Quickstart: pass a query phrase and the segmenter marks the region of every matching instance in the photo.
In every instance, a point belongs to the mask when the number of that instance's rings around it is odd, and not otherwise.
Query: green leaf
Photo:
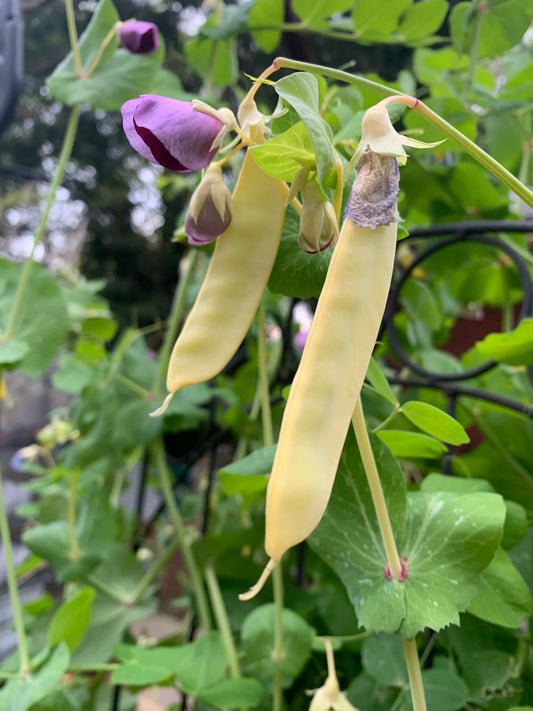
[[[276,449],[276,445],[259,448],[242,459],[227,465],[219,471],[223,492],[228,495],[236,493],[241,493],[247,501],[256,500],[256,494],[262,495],[265,491],[268,483],[268,475],[271,471]]]
[[[54,614],[50,622],[47,633],[47,640],[50,647],[53,647],[64,641],[71,653],[79,645],[84,636],[91,617],[92,606],[96,591],[92,588],[83,588],[72,597],[64,602]]]
[[[8,343],[15,342],[14,346],[8,346],[7,355],[11,366],[16,362],[11,359],[17,355],[16,364],[18,369],[31,376],[40,375],[48,366],[66,335],[68,328],[68,313],[62,294],[51,275],[40,264],[33,264],[23,297],[19,313]],[[22,270],[21,266],[0,258],[0,341],[7,328]]]
[[[176,671],[176,675],[187,694],[197,695],[210,685],[217,681],[223,676],[228,664],[227,654],[220,633],[216,632],[209,632],[188,645],[188,654],[181,660]]]
[[[487,568],[483,571],[476,595],[471,602],[468,608],[468,612],[484,620],[504,627],[517,628],[533,613],[533,601],[527,585],[520,574],[504,551],[499,549]]]
[[[493,333],[486,336],[483,340],[476,343],[476,349],[480,351],[486,357],[501,363],[505,363],[511,365],[533,365],[533,318],[526,318],[521,321],[515,329],[507,333]]]
[[[82,324],[82,334],[105,342],[111,340],[116,335],[118,324],[114,319],[102,317],[92,317],[84,320]]]
[[[444,442],[455,445],[459,445],[469,442],[469,438],[462,425],[453,418],[439,409],[427,403],[415,401],[409,401],[401,406],[401,412],[414,424],[420,429],[429,434]]]
[[[199,28],[199,35],[208,37],[214,40],[224,40],[238,34],[247,23],[250,10],[250,4],[233,5],[222,4],[221,9],[221,16],[217,17],[215,24],[207,21]]]
[[[272,659],[272,654],[275,647],[274,635],[276,611],[274,604],[266,604],[256,608],[247,616],[242,625],[241,632],[242,647],[244,655],[243,666],[245,673],[263,680],[272,680],[279,665]],[[284,609],[282,615],[284,657],[279,666],[283,677],[287,679],[293,679],[301,672],[311,653],[314,631],[301,617],[291,610]]]
[[[494,691],[502,688],[512,672],[512,667],[513,661],[511,656],[500,651],[492,650],[485,650],[483,651],[477,651],[470,655],[462,664],[462,669],[463,675],[469,687],[470,695],[475,697],[486,696],[487,692]]]
[[[303,122],[299,121],[283,133],[271,139],[262,145],[251,148],[251,152],[257,164],[266,174],[283,181],[292,182],[299,171],[305,166],[315,167],[315,156],[308,130]]]
[[[218,471],[223,474],[263,476],[270,474],[276,450],[277,445],[269,445],[258,449],[241,459],[226,465]]]
[[[398,35],[405,44],[418,44],[420,39],[426,39],[437,31],[440,27],[448,10],[448,3],[444,0],[424,0],[421,2],[417,2],[411,5],[402,16],[401,20],[398,27]]]
[[[81,643],[73,653],[71,661],[72,666],[91,665],[108,662],[113,655],[114,648],[121,640],[128,627],[134,623],[147,617],[155,612],[157,604],[155,600],[148,600],[133,604],[126,604],[102,594],[97,594],[93,603],[91,619],[84,637]]]
[[[39,670],[29,674],[23,679],[9,680],[0,691],[0,708],[11,711],[26,711],[33,705],[49,694],[60,681],[63,675],[68,670],[70,655],[66,644],[60,643]]]
[[[430,459],[439,458],[446,450],[446,446],[432,437],[423,434],[400,430],[384,430],[377,433],[378,437],[390,448],[394,455],[400,458],[426,458]]]
[[[505,500],[506,510],[506,516],[503,536],[501,544],[504,549],[508,550],[512,549],[523,539],[526,534],[528,529],[527,514],[525,508],[521,505],[514,501]]]
[[[380,367],[372,356],[370,361],[366,376],[374,390],[380,395],[391,403],[395,407],[399,407],[399,402],[393,392],[387,380]]]
[[[315,76],[305,72],[297,72],[278,80],[275,85],[275,89],[278,95],[288,103],[297,113],[304,123],[310,135],[316,158],[317,171],[320,180],[323,184],[333,167],[335,160],[332,144],[332,132],[330,127],[319,114],[319,95],[318,82]]]
[[[309,254],[303,251],[298,245],[299,217],[293,209],[289,208],[286,213],[280,244],[268,284],[269,289],[274,293],[304,299],[319,296],[324,282],[333,250],[329,249],[313,254]]]
[[[28,343],[20,340],[10,340],[8,341],[0,341],[0,367],[13,366],[22,360],[26,356],[30,349]]]
[[[297,14],[307,25],[313,26],[316,22],[327,18],[336,13],[341,13],[349,9],[354,0],[293,0],[292,4],[292,8]]]
[[[394,687],[407,690],[409,686],[409,681],[402,643],[400,636],[380,633],[364,640],[362,650],[362,660],[365,671],[382,686]],[[462,708],[469,696],[469,691],[464,681],[455,673],[448,670],[434,668],[422,671],[422,677],[427,706],[432,711],[455,711]]]
[[[379,633],[364,639],[362,647],[362,664],[366,672],[379,683],[385,686],[404,687],[408,685],[408,676],[401,636]]]
[[[468,700],[469,696],[469,690],[463,679],[454,672],[444,669],[433,668],[422,672],[423,685],[428,709],[432,711],[456,711],[463,708]]]
[[[273,52],[277,47],[281,39],[281,30],[276,29],[266,30],[255,30],[254,27],[259,26],[271,26],[274,28],[282,24],[284,20],[284,5],[283,0],[255,0],[249,14],[248,27],[253,39],[261,50],[266,53]]]
[[[85,575],[89,574],[98,564],[100,560],[99,555],[92,553],[77,555],[72,555],[69,528],[66,521],[56,521],[51,523],[35,527],[25,531],[22,537],[23,542],[33,553],[50,562],[55,569],[59,580],[65,582],[76,580]]]
[[[369,41],[384,41],[389,42],[393,40],[393,34],[397,28],[400,15],[411,5],[412,0],[390,0],[383,12],[377,6],[375,0],[357,0],[352,13],[356,36],[358,40]]]
[[[190,66],[204,78],[209,75],[212,82],[221,87],[229,86],[235,83],[238,77],[238,64],[236,52],[235,37],[222,40],[214,40],[204,35],[199,35],[186,44],[185,51]],[[201,30],[216,26],[215,14],[211,14]]]
[[[259,703],[264,692],[262,684],[257,679],[243,678],[236,679],[222,679],[204,689],[198,696],[199,700],[206,702],[220,708],[247,708],[255,706]]]
[[[165,52],[164,45],[160,35],[160,47],[150,55],[136,55],[119,48],[115,37],[109,42],[94,72],[87,78],[79,78],[76,74],[73,56],[70,52],[47,80],[47,85],[54,98],[69,106],[79,103],[87,103],[94,109],[119,110],[123,103],[144,93],[148,93],[152,83],[161,66]],[[88,26],[80,38],[79,47],[83,72],[88,71],[97,55],[103,42],[119,19],[118,14],[111,0],[100,0]]]
[[[124,684],[136,686],[143,686],[155,684],[173,676],[180,664],[188,654],[188,644],[180,647],[167,647],[147,648],[138,646],[119,644],[114,647],[114,654],[122,664],[114,670],[111,679],[112,684]]]
[[[76,394],[81,392],[95,377],[95,368],[85,362],[72,353],[67,353],[62,356],[58,367],[52,375],[53,386],[68,393]]]
[[[354,607],[360,624],[373,631],[398,632],[409,639],[426,626],[436,630],[460,619],[458,613],[466,608],[474,593],[481,573],[491,560],[501,538],[506,507],[499,495],[490,493],[462,494],[412,492],[408,494],[405,516],[405,529],[402,534],[401,500],[405,501],[405,485],[402,474],[390,452],[373,436],[372,443],[400,554],[405,561],[407,576],[403,582],[388,580],[385,574],[386,557],[375,512],[362,463],[353,438],[350,433],[341,459],[329,505],[321,522],[309,539],[310,546],[333,568],[344,584]]]

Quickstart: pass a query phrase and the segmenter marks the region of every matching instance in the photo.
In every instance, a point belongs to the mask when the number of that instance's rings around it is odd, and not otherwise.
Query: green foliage
[[[0,707],[11,711],[108,711],[119,685],[121,711],[136,709],[139,692],[149,686],[171,686],[192,699],[196,708],[308,708],[307,691],[325,683],[324,636],[331,637],[340,687],[364,711],[411,711],[410,677],[404,660],[405,643],[415,646],[429,667],[421,671],[427,708],[432,711],[528,711],[533,700],[531,639],[526,620],[533,614],[533,425],[527,415],[457,393],[456,417],[448,416],[446,398],[437,389],[388,383],[388,374],[399,375],[385,333],[371,361],[363,394],[370,436],[396,544],[403,564],[402,580],[392,580],[379,519],[352,430],[348,433],[328,508],[305,550],[288,552],[284,561],[284,609],[276,609],[268,585],[256,602],[240,602],[236,596],[252,585],[267,562],[264,554],[264,499],[277,446],[274,444],[296,366],[290,299],[319,299],[333,249],[309,255],[298,247],[298,190],[287,210],[280,245],[261,306],[266,320],[266,345],[257,344],[263,321],[255,321],[237,354],[214,383],[196,383],[175,394],[163,418],[149,417],[163,396],[169,341],[192,306],[212,253],[209,246],[189,280],[186,257],[179,266],[178,296],[167,324],[166,306],[149,306],[152,287],[169,291],[158,270],[165,265],[174,284],[177,262],[185,247],[154,261],[168,236],[179,232],[193,183],[182,175],[165,175],[158,184],[164,199],[162,227],[146,239],[129,233],[133,195],[145,206],[142,165],[121,137],[114,136],[121,103],[146,92],[187,100],[198,96],[214,106],[237,110],[253,77],[261,74],[278,52],[318,59],[328,65],[321,75],[312,64],[284,75],[263,75],[254,98],[265,119],[264,142],[250,148],[265,174],[290,185],[307,170],[340,214],[350,187],[341,183],[362,134],[362,120],[367,108],[395,89],[415,96],[531,185],[533,59],[529,37],[533,0],[444,1],[391,0],[377,8],[375,0],[217,2],[214,11],[199,10],[200,27],[181,33],[183,18],[163,0],[160,49],[147,57],[118,48],[114,25],[126,13],[122,1],[99,0],[78,42],[82,76],[70,51],[47,80],[50,115],[38,123],[39,145],[24,153],[42,160],[59,147],[57,105],[83,104],[82,121],[95,109],[98,130],[86,135],[84,123],[75,143],[80,152],[57,170],[68,169],[63,184],[79,181],[91,159],[83,143],[92,140],[99,157],[94,188],[74,182],[90,218],[110,240],[114,230],[123,251],[108,262],[104,255],[96,259],[120,292],[116,271],[124,268],[155,323],[134,314],[132,294],[121,294],[131,319],[128,328],[100,293],[105,281],[0,259],[0,397],[5,400],[4,418],[17,394],[11,375],[47,376],[69,405],[50,415],[50,421],[21,454],[33,499],[18,512],[26,518],[22,540],[31,555],[17,571],[20,580],[44,568],[63,587],[54,599],[50,594],[28,602],[14,621],[29,643],[25,661],[22,646],[0,665]],[[445,374],[459,373],[492,358],[498,365],[467,384],[530,407],[533,392],[524,367],[532,365],[532,318],[510,327],[523,294],[514,266],[493,247],[458,243],[423,261],[402,287],[394,325],[403,348],[417,364]],[[524,212],[510,200],[509,189],[449,138],[433,151],[412,152],[401,172],[399,240],[416,227],[482,219],[513,220]],[[399,103],[389,107],[396,128],[424,139],[441,141],[442,129]],[[164,504],[152,521],[124,504],[123,495],[138,476]],[[161,638],[151,638],[149,617],[162,606],[178,613],[179,624]],[[0,219],[10,237],[18,203],[10,184],[2,191]],[[428,245],[414,238],[399,244],[397,261],[405,267]],[[230,183],[237,177],[241,158],[223,149],[224,177]],[[58,47],[66,45],[39,7],[35,21]],[[477,331],[478,315],[495,311],[500,332]],[[532,264],[526,236],[501,236]],[[461,356],[452,346],[461,323],[473,330]],[[210,598],[205,599],[204,569],[216,570],[218,597],[208,576]],[[435,474],[444,454],[452,464],[453,476]],[[136,259],[142,262],[150,281],[130,275]],[[356,62],[356,76],[334,70]],[[9,142],[29,124],[18,120]],[[336,416],[322,403],[324,418]]]
[[[113,34],[113,27],[119,19],[118,14],[111,0],[100,0],[89,24],[79,41],[82,77],[77,76],[74,57],[72,52],[61,62],[47,81],[47,85],[54,98],[69,106],[80,103],[89,104],[93,109],[118,110],[125,101],[135,98],[143,93],[148,93],[162,63],[164,55],[164,45],[148,56],[136,55],[118,47],[117,41]],[[99,56],[100,48],[111,33],[111,38],[104,50],[103,54]],[[93,64],[97,59],[99,64],[93,69]]]

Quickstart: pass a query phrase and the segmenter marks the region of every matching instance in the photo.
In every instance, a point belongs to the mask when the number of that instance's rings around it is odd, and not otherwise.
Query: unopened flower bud
[[[224,182],[220,165],[215,163],[209,166],[202,180],[193,194],[185,220],[185,230],[190,245],[197,246],[207,244],[215,239],[228,228],[232,217],[232,197]]]
[[[117,27],[117,36],[120,46],[133,54],[147,55],[152,53],[157,50],[159,46],[158,29],[154,23],[134,20],[119,23]]]
[[[333,206],[326,198],[317,182],[311,179],[301,187],[302,209],[300,216],[300,223],[298,241],[300,248],[309,253],[315,253],[323,250],[334,244],[338,236],[338,224]]]

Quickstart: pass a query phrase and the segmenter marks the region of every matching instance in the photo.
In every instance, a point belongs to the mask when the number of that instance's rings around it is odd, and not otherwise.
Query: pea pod
[[[396,244],[396,198],[398,187],[398,170],[395,158],[368,156],[362,161],[347,212],[320,297],[298,370],[292,385],[283,418],[277,450],[267,490],[265,550],[271,559],[258,583],[240,598],[249,599],[259,590],[269,573],[287,549],[305,539],[318,524],[327,506],[350,421],[359,396],[377,337],[391,282]]]
[[[249,151],[245,157],[233,194],[233,218],[228,229],[218,237],[214,253],[200,291],[172,351],[167,376],[167,388],[170,394],[155,415],[163,413],[174,392],[183,387],[208,380],[218,374],[230,360],[243,340],[255,314],[270,275],[279,245],[284,218],[284,187],[281,182],[268,176],[260,170]]]

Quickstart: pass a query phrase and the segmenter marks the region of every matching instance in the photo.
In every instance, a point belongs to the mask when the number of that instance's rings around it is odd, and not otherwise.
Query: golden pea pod
[[[233,356],[246,335],[258,307],[272,269],[279,245],[284,218],[284,184],[261,171],[251,154],[247,152],[233,194],[233,218],[227,230],[218,237],[213,255],[201,289],[178,337],[171,354],[167,376],[167,388],[170,394],[154,415],[164,412],[173,394],[182,387],[211,379],[221,371]]]
[[[377,212],[377,227],[359,226],[348,216],[344,221],[319,300],[298,370],[293,382],[284,414],[275,458],[267,489],[265,550],[271,559],[257,584],[239,598],[246,600],[254,596],[261,588],[268,575],[288,548],[304,540],[318,524],[327,506],[351,418],[361,390],[379,330],[392,278],[397,232],[396,214],[397,166],[394,158],[386,159],[394,162],[393,187],[374,186],[376,165],[369,179],[372,160],[358,171],[362,179],[354,184],[354,189],[365,202],[370,194],[370,224],[374,224]],[[379,205],[384,197],[388,208],[382,212]]]

